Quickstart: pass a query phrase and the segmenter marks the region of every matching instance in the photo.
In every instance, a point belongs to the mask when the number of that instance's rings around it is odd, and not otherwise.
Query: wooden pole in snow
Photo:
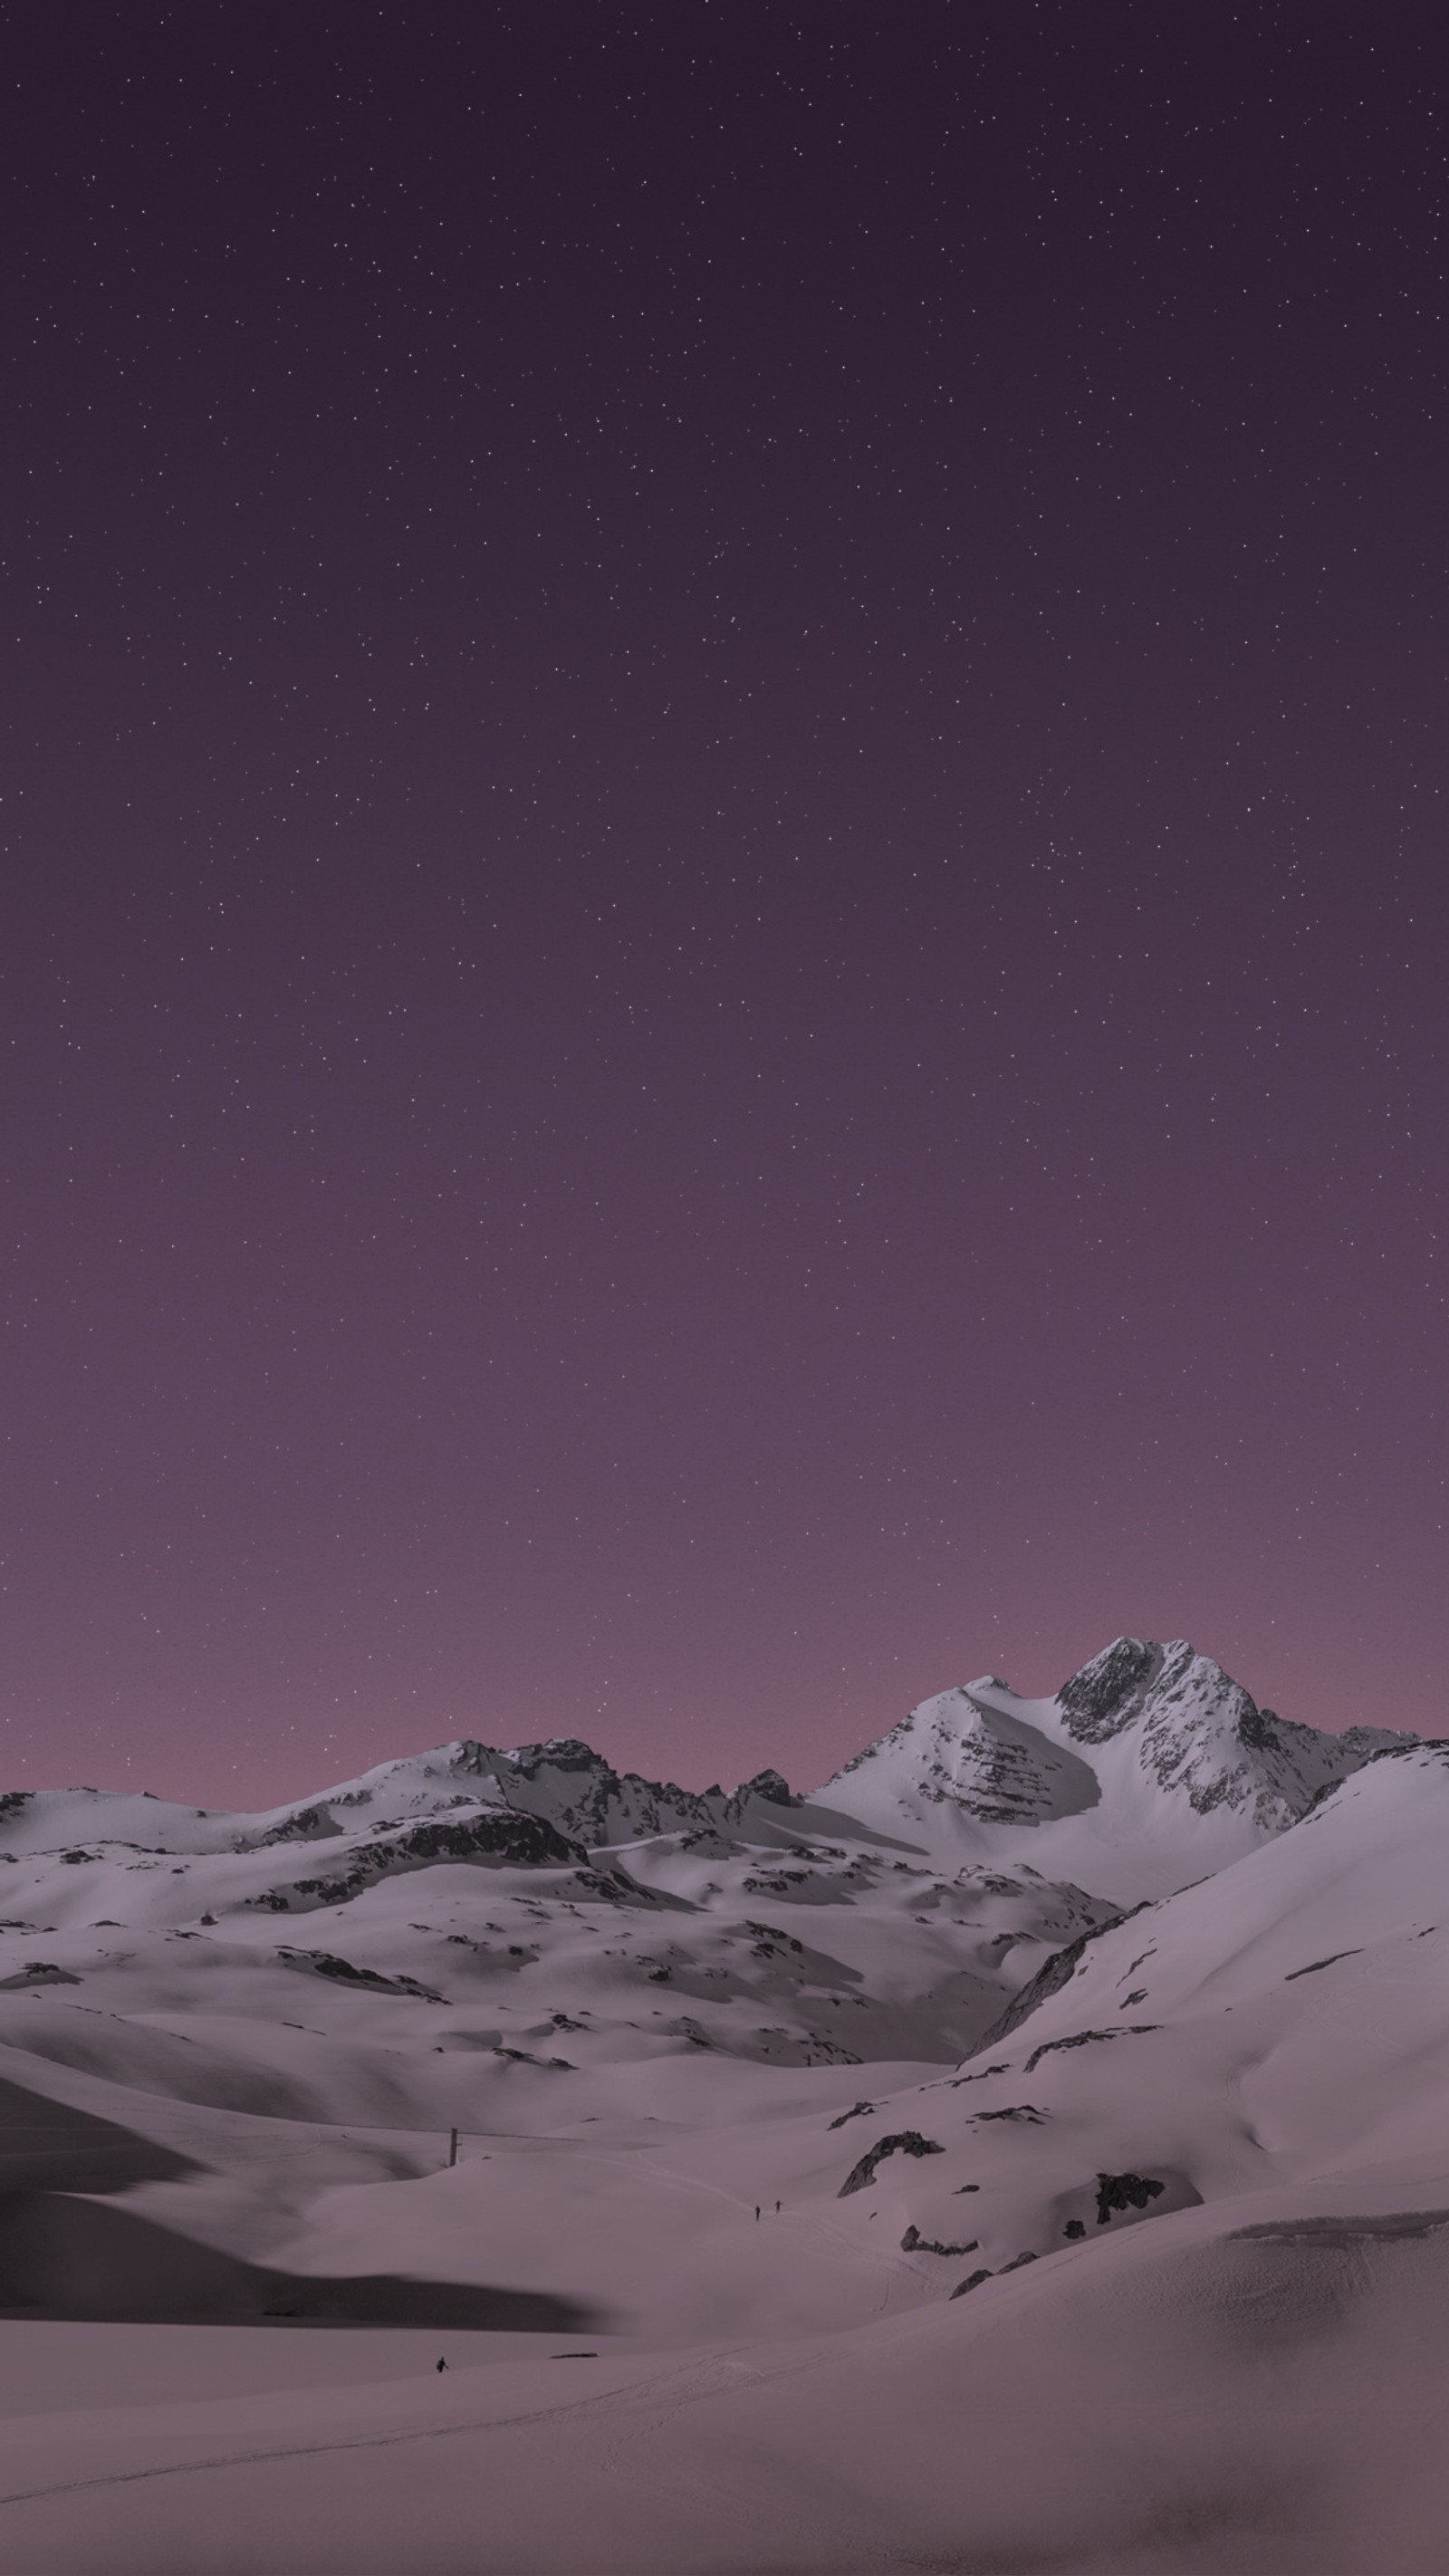
[[[448,2162],[450,2169],[457,2164],[459,2131],[454,2126],[450,2131],[450,2150]]]

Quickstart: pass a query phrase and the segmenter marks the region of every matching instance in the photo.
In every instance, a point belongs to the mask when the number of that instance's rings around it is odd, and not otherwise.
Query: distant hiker
[[[443,2373],[448,2367],[445,2357],[440,2357],[436,2364],[436,2372]]]
[[[758,2222],[761,2216],[761,2207],[757,2204],[754,2211],[755,2220]]]
[[[781,2210],[781,2201],[777,2198],[775,2205],[775,2210],[776,2214],[779,2214]]]

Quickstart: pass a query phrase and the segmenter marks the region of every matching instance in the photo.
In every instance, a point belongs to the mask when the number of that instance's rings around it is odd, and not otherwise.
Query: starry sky
[[[1289,1717],[1449,1727],[1445,1703],[1446,237],[1449,38],[1428,9],[749,0],[55,5],[3,13],[6,467],[0,1001],[3,1060],[3,1684],[8,1778],[266,1804],[446,1737],[586,1736],[614,1759],[697,1786],[773,1762],[808,1785],[930,1691],[989,1669],[1042,1692],[1118,1632],[1190,1636]]]

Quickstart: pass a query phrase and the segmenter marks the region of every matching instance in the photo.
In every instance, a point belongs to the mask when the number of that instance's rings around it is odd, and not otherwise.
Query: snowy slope
[[[567,2483],[570,2407],[533,2396],[524,2347],[614,2355],[599,2512],[567,2540],[504,2466],[503,2570],[888,2567],[897,2533],[922,2562],[1061,2565],[1071,2499],[960,2480],[939,2391],[998,2428],[991,2456],[1009,2457],[1028,2390],[1054,2397],[1112,2568],[1219,2565],[1170,2553],[1091,2466],[1063,2356],[1108,2338],[1121,2403],[1151,2410],[1165,2370],[1256,2460],[1254,2494],[1284,2496],[1234,2393],[1262,2361],[1301,2476],[1328,2476],[1346,2394],[1327,2361],[1285,2385],[1274,2353],[1353,2333],[1391,2381],[1398,2335],[1413,2341],[1415,2386],[1442,2378],[1404,2249],[1449,2243],[1448,1753],[1380,1729],[1331,1738],[1279,1721],[1191,1648],[1120,1640],[1045,1702],[988,1679],[930,1700],[809,1798],[770,1772],[730,1794],[642,1782],[568,1739],[504,1752],[464,1739],[254,1817],[77,1790],[0,1801],[0,2308],[55,2332],[135,2337],[163,2329],[84,2319],[301,2320],[451,2336],[456,2367],[498,2368],[539,2423],[538,2474]],[[192,2457],[171,2398],[128,2418],[119,2384],[110,2405],[0,2442],[0,2532],[27,2567],[238,2569],[186,2520],[137,2520],[134,2556],[117,2555],[113,2527],[7,2506],[53,2453],[56,2496],[137,2456]],[[295,2417],[352,2444],[422,2440],[449,2392],[379,2394],[346,2368]],[[698,2554],[699,2512],[650,2521],[676,2467],[708,2493],[723,2479],[737,2558]],[[860,2519],[812,2521],[801,2500],[875,2422],[890,2432],[860,2476]],[[377,2531],[344,2512],[335,2554],[286,2564],[388,2568],[402,2494],[381,2477]],[[1362,2498],[1281,2560],[1251,2518],[1244,2569],[1333,2568]],[[218,2458],[252,2426],[291,2438],[261,2395],[194,2426]],[[1181,2339],[1142,2320],[1168,2298],[1197,2320]],[[1207,2442],[1200,2473],[1234,2489],[1230,2444]],[[740,2506],[773,2458],[765,2526]],[[1161,2504],[1174,2532],[1194,2526],[1170,2477]],[[310,2468],[298,2490],[313,2529],[327,2520]],[[682,2414],[634,2391],[688,2389]]]
[[[1198,2208],[1056,2256],[974,2294],[834,2335],[716,2343],[668,2353],[578,2337],[236,2332],[0,2325],[0,2360],[17,2391],[0,2433],[0,2536],[24,2576],[391,2576],[408,2567],[475,2576],[893,2576],[909,2568],[1019,2576],[1442,2576],[1449,2504],[1441,2325],[1449,2288],[1449,2171],[1442,2156],[1417,2210],[1399,2213],[1368,2197],[1328,2206],[1315,2234],[1303,2191],[1279,2186],[1218,2212]]]

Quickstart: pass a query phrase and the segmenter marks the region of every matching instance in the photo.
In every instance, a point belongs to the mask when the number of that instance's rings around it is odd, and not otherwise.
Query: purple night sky
[[[585,1735],[615,1760],[698,1784],[774,1762],[808,1784],[932,1690],[989,1668],[1043,1691],[1119,1630],[1189,1636],[1289,1717],[1444,1729],[1446,709],[1445,32],[1431,11],[743,0],[601,5],[79,5],[5,9],[6,690],[0,950],[4,1059],[6,1785],[84,1782],[263,1804],[449,1736]]]

